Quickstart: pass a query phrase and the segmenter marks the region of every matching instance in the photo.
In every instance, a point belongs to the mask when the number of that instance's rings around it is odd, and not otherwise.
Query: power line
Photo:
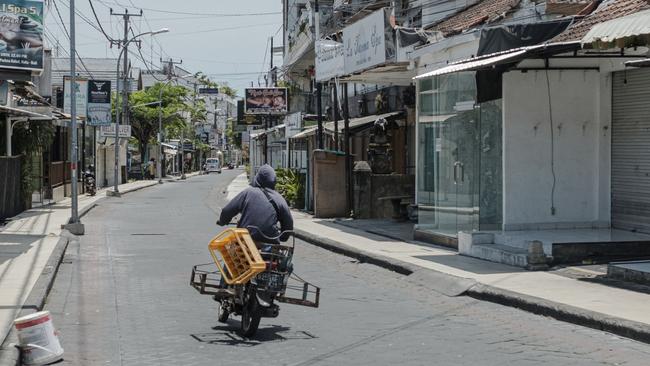
[[[179,11],[163,10],[152,8],[141,7],[140,9],[146,10],[159,13],[170,14],[191,15],[200,16],[223,17],[235,17],[256,16],[279,15],[283,12],[268,12],[246,13],[205,13],[183,12]],[[99,0],[99,2],[104,3],[104,5],[111,4],[122,6],[124,6],[116,2],[112,2]]]
[[[106,37],[109,42],[112,41],[112,37],[109,36],[105,31],[100,20],[99,19],[95,10],[92,0],[88,0],[89,3],[93,14],[99,26],[101,33]]]
[[[178,32],[171,33],[167,36],[187,35],[194,34],[207,33],[219,31],[224,31],[241,29],[245,29],[255,27],[259,27],[272,25],[276,25],[277,23],[273,22],[275,23],[269,23],[257,24],[237,26],[232,27],[220,28],[209,29],[196,31],[178,33]]]
[[[66,36],[70,41],[70,35],[67,29],[67,28],[63,22],[61,14],[57,5],[57,1],[52,1],[59,19],[61,22]],[[90,71],[86,66],[83,60],[76,49],[75,50],[75,54],[81,63],[81,64],[83,68],[88,74],[91,78],[94,78],[93,74]],[[72,72],[76,73],[76,70],[71,70],[71,74]],[[72,55],[70,55],[70,57],[75,57]]]

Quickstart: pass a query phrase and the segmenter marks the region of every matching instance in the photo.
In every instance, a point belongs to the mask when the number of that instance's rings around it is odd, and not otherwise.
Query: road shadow
[[[253,338],[247,338],[242,336],[239,328],[240,324],[239,321],[229,321],[228,324],[218,325],[212,328],[215,332],[189,334],[191,337],[202,343],[221,345],[245,347],[253,347],[264,343],[277,342],[281,342],[289,340],[305,340],[316,339],[317,337],[306,331],[292,331],[289,327],[278,325],[261,325]]]
[[[29,235],[7,234],[0,233],[0,265],[7,261],[15,258],[27,252],[32,246],[36,242],[44,238],[46,235]]]

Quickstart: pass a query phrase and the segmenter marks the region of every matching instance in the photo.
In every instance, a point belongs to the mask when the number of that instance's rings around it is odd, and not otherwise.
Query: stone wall
[[[391,218],[393,214],[393,207],[390,200],[379,200],[383,197],[396,196],[409,196],[414,197],[415,189],[415,176],[402,174],[372,174],[369,167],[366,162],[356,162],[353,174],[354,194],[354,212],[355,218],[361,219],[376,218]]]

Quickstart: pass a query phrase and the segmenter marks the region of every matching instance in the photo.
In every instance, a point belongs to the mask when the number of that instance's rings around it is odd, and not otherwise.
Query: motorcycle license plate
[[[276,273],[263,272],[257,275],[257,282],[262,285],[266,286],[271,289],[281,289],[283,286],[283,280],[284,276],[282,274]]]

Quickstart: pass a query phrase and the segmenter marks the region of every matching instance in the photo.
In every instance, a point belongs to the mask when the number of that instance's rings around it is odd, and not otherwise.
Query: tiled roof
[[[578,14],[582,10],[590,4],[592,3],[592,0],[548,0],[546,3],[546,14],[574,15]]]
[[[483,0],[478,3],[469,7],[439,23],[432,29],[441,32],[446,36],[462,32],[475,26],[486,23],[490,23],[502,18],[510,11],[518,5],[520,0]]]
[[[594,25],[613,19],[634,13],[649,7],[647,0],[613,0],[603,2],[594,12],[586,16],[581,20],[573,24],[565,31],[551,41],[558,42],[573,41],[582,39],[586,34]]]

